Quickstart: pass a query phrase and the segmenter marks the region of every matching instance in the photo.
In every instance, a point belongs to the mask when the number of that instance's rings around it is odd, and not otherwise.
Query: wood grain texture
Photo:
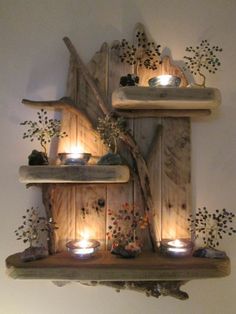
[[[161,164],[162,180],[162,238],[172,239],[181,238],[189,238],[188,223],[187,219],[191,211],[191,159],[190,122],[189,118],[165,118],[162,122],[162,146],[161,155],[162,165]]]
[[[107,209],[112,211],[113,215],[119,215],[119,210],[122,209],[122,205],[126,204],[127,203],[132,206],[134,203],[133,186],[133,182],[131,180],[128,184],[107,185]],[[111,220],[111,216],[107,214],[106,221],[106,229],[108,232],[110,224],[111,225],[113,225],[113,221]],[[110,250],[112,242],[116,239],[114,238],[109,238],[108,235],[106,239],[107,247]]]
[[[107,192],[107,187],[105,184],[99,185],[76,185],[76,189],[74,198],[75,200],[75,208],[76,212],[75,223],[75,235],[73,239],[79,239],[83,238],[87,236],[91,239],[95,239],[99,241],[101,246],[101,249],[105,249],[106,223],[106,214],[107,204],[106,200]],[[99,206],[99,200],[104,200],[104,206]]]
[[[211,110],[207,109],[197,109],[193,110],[183,109],[168,109],[170,110],[162,109],[152,109],[154,110],[148,109],[150,110],[142,109],[144,110],[139,109],[131,110],[127,110],[117,109],[116,112],[119,115],[125,118],[129,118],[140,119],[144,118],[163,117],[191,117],[189,118],[204,117],[208,116],[211,114]]]
[[[74,202],[72,198],[74,192],[74,188],[66,184],[51,184],[51,202],[50,207],[51,205],[54,220],[57,224],[58,228],[55,232],[55,251],[58,252],[66,250],[66,243],[70,240],[73,234],[75,238],[75,222],[74,224],[75,216],[75,206]]]
[[[134,121],[134,135],[138,145],[139,145],[142,154],[145,158],[147,165],[149,173],[151,193],[152,197],[153,205],[153,212],[149,219],[150,223],[155,231],[156,236],[158,243],[161,238],[161,214],[160,216],[161,208],[161,184],[159,172],[160,172],[160,146],[157,141],[153,141],[156,135],[157,126],[160,122],[160,120],[156,118],[151,119],[140,119]],[[140,195],[140,188],[137,181],[135,188],[135,195],[136,201],[139,205],[140,208],[143,208],[143,201]],[[152,156],[149,161],[148,156],[151,149],[152,151]],[[145,241],[148,248],[148,240],[145,236]]]
[[[97,255],[90,259],[86,260],[80,260],[72,258],[67,252],[60,253],[41,260],[25,263],[20,260],[20,253],[9,256],[6,260],[6,264],[8,268],[8,272],[11,277],[21,279],[39,279],[62,280],[80,280],[125,281],[134,280],[134,281],[163,280],[183,280],[224,277],[230,274],[230,262],[228,258],[224,259],[190,258],[170,258],[162,257],[154,253],[148,252],[144,253],[136,259],[122,259],[112,255],[108,252],[100,251]]]
[[[28,184],[29,183],[115,183],[128,182],[130,177],[129,172],[129,167],[120,165],[115,166],[109,165],[110,166],[102,165],[88,165],[86,166],[21,166],[19,172],[19,178],[20,182]]]
[[[112,95],[112,106],[116,109],[130,110],[153,109],[160,109],[168,110],[175,109],[175,110],[182,109],[180,110],[212,109],[216,108],[220,103],[220,93],[218,89],[210,88],[175,88],[153,87],[134,86],[130,87],[122,87],[114,91]]]
[[[120,48],[120,41],[114,41],[111,45],[109,55],[109,61],[108,84],[108,89],[107,102],[110,110],[112,110],[111,97],[113,90],[119,87],[120,77],[126,75],[132,71],[132,67],[125,63],[121,63],[119,58]],[[134,184],[132,179],[128,184],[107,185],[107,209],[110,209],[116,215],[125,203],[129,203],[131,205],[135,203],[134,196]],[[119,143],[119,150],[124,158],[132,165],[132,158],[130,158],[130,154],[122,143]],[[106,222],[106,228],[108,232],[108,227],[112,224],[111,217],[107,213]],[[113,239],[106,236],[106,243],[108,250],[110,250]],[[133,132],[133,124],[132,120],[129,120],[127,125],[131,132]]]

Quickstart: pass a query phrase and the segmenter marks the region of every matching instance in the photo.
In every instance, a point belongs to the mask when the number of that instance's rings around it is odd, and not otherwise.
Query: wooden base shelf
[[[26,184],[33,183],[124,183],[129,181],[130,175],[129,169],[127,166],[119,165],[115,166],[95,165],[88,165],[84,166],[21,166],[19,172],[19,181]]]
[[[62,280],[97,281],[156,281],[160,280],[169,281],[187,281],[193,279],[209,278],[224,277],[230,274],[230,262],[229,258],[221,259],[193,258],[194,257],[178,258],[167,258],[151,252],[144,252],[138,257],[134,259],[123,259],[113,255],[109,252],[101,251],[97,255],[90,259],[86,260],[79,260],[72,257],[66,252],[59,253],[48,257],[44,259],[30,262],[22,262],[20,258],[20,253],[9,256],[6,260],[6,265],[10,276],[16,279],[39,279]]]

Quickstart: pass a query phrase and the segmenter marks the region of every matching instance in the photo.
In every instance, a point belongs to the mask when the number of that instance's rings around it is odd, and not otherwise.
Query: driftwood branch
[[[32,106],[37,107],[51,107],[55,109],[66,109],[73,112],[78,114],[78,108],[76,108],[76,104],[68,97],[64,97],[62,98],[57,100],[47,101],[35,101],[27,99],[23,99],[22,102],[23,104]]]
[[[101,108],[104,114],[108,114],[110,112],[109,111],[102,96],[101,95],[98,91],[98,89],[92,77],[87,68],[78,54],[75,48],[68,37],[64,37],[63,40],[74,59],[76,64],[86,80],[89,85]]]
[[[92,281],[90,282],[80,282],[81,284],[89,286],[95,286],[100,285],[114,288],[118,293],[121,290],[132,290],[137,292],[144,293],[149,297],[150,296],[158,298],[161,296],[170,296],[176,298],[180,300],[185,300],[189,298],[188,294],[185,292],[180,290],[181,285],[186,283],[183,281]]]
[[[52,108],[56,109],[61,110],[65,109],[72,113],[82,116],[84,119],[88,120],[92,127],[94,128],[95,126],[83,110],[77,106],[73,100],[69,97],[64,97],[62,98],[57,100],[47,101],[35,101],[27,99],[23,99],[22,102],[23,104],[39,108],[46,107]]]
[[[153,250],[156,251],[157,242],[156,235],[153,227],[151,223],[153,219],[153,203],[151,193],[149,175],[146,162],[143,157],[137,144],[131,134],[127,133],[123,133],[121,136],[121,139],[128,148],[135,161],[142,194],[144,201],[145,206],[145,210],[149,218],[150,223],[149,226],[149,230],[150,238]],[[109,112],[108,106],[103,99],[99,90],[89,72],[87,68],[81,59],[72,43],[69,38],[66,37],[63,39],[74,60],[91,89],[95,96],[102,111],[104,115],[107,115]]]

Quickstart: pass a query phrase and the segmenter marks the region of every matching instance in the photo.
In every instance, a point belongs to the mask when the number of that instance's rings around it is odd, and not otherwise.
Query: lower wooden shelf
[[[178,280],[187,281],[193,279],[211,278],[224,277],[230,274],[230,261],[228,258],[222,259],[214,259],[187,257],[185,258],[167,258],[151,252],[144,252],[138,257],[134,259],[123,259],[110,254],[110,252],[100,251],[97,255],[90,259],[86,260],[79,260],[72,257],[66,252],[64,252],[49,256],[45,259],[29,262],[22,262],[20,258],[20,253],[9,256],[6,260],[6,265],[8,269],[8,273],[12,278],[19,279],[39,279],[62,280],[97,281],[154,281],[163,280],[180,281]]]

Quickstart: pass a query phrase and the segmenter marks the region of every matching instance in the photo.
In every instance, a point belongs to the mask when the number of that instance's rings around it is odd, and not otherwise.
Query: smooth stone
[[[98,160],[97,164],[100,165],[121,165],[122,163],[122,162],[121,158],[119,154],[115,154],[110,152],[104,155]]]
[[[48,165],[48,159],[47,155],[43,152],[37,151],[38,150],[33,150],[29,156],[28,157],[28,164],[32,166],[37,165]]]
[[[120,79],[120,86],[137,86],[139,82],[139,77],[133,74],[127,74],[127,76],[122,76]]]
[[[36,260],[44,258],[48,256],[48,250],[44,247],[29,247],[22,252],[21,256],[21,260],[25,262],[33,261]]]
[[[226,253],[223,251],[218,250],[211,248],[200,248],[196,250],[195,250],[193,254],[194,257],[200,257],[209,258],[222,259],[227,257]]]
[[[136,246],[128,245],[125,246],[121,245],[116,245],[118,246],[113,246],[111,250],[111,253],[115,255],[121,256],[123,258],[134,258],[141,254],[141,248],[139,246],[135,245]]]

